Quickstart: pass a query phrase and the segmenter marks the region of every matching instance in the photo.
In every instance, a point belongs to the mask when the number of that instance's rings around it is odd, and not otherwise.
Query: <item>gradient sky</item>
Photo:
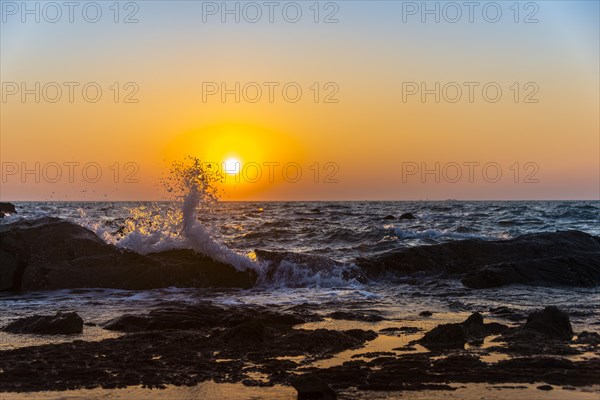
[[[0,109],[2,179],[1,200],[147,200],[163,198],[158,181],[171,161],[189,154],[217,164],[234,156],[244,167],[254,162],[263,167],[259,182],[237,182],[228,174],[223,199],[238,200],[549,199],[600,199],[599,6],[597,1],[536,1],[538,23],[521,22],[533,9],[520,2],[519,23],[515,23],[512,2],[499,2],[503,13],[498,23],[486,22],[479,7],[471,24],[466,13],[458,23],[421,21],[419,15],[403,17],[404,1],[338,1],[337,23],[314,23],[311,2],[299,2],[304,13],[298,23],[285,22],[278,7],[270,24],[266,15],[257,23],[221,21],[219,15],[203,17],[204,1],[138,1],[137,23],[114,23],[111,2],[101,2],[103,14],[99,23],[86,22],[77,8],[71,24],[65,15],[56,23],[20,19],[21,14],[7,15],[7,1],[2,1],[0,40],[0,77],[4,87]],[[296,82],[304,92],[298,103],[285,102],[279,88],[271,104],[265,86],[259,102],[235,101],[231,94],[223,103],[218,95],[203,101],[203,82],[227,83],[228,87],[249,82]],[[413,96],[403,101],[404,83],[480,82],[472,104],[468,100],[465,86],[462,100],[454,103]],[[20,84],[79,82],[73,103],[69,103],[64,86],[62,99],[55,103],[5,93],[10,83]],[[122,97],[127,81],[139,86],[138,103],[114,102],[111,84],[120,83]],[[324,96],[327,81],[339,86],[336,103],[315,102],[310,87],[318,81]],[[102,99],[95,104],[83,100],[80,87],[94,81],[103,89]],[[481,85],[495,81],[503,90],[502,99],[494,104],[482,98]],[[437,162],[441,166],[438,183],[435,174],[402,176],[408,165],[434,169]],[[82,166],[90,163],[100,167],[103,176],[94,184],[82,178]],[[289,163],[303,170],[298,182],[285,182],[282,167]],[[528,81],[537,85],[536,103],[523,103]],[[34,169],[37,162],[49,176],[21,175],[23,167]],[[465,163],[478,162],[471,182]],[[62,166],[62,178],[53,183],[55,164]],[[71,183],[65,163],[77,163]],[[519,103],[513,100],[515,81],[521,86]],[[334,9],[321,2],[320,19]],[[265,163],[276,163],[272,183]],[[453,183],[457,165],[461,166],[462,178]],[[496,167],[501,168],[502,178],[493,183]],[[481,168],[490,162],[493,167],[485,176]],[[133,9],[121,10],[119,19]],[[114,176],[116,162],[121,174]]]

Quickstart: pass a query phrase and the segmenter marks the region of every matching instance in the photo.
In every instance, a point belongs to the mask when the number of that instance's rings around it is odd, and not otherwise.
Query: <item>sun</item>
[[[236,158],[228,158],[228,159],[224,161],[224,172],[227,174],[238,174],[240,171],[241,162]]]

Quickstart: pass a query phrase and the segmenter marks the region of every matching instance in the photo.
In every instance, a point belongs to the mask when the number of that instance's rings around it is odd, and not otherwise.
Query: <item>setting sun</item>
[[[230,158],[223,162],[224,166],[224,173],[229,174],[238,174],[240,171],[240,167],[241,165],[238,159],[234,158]]]

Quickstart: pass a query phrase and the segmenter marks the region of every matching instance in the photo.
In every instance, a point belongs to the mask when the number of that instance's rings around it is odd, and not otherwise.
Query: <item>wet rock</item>
[[[553,386],[549,385],[540,385],[542,386],[538,386],[537,389],[540,390],[545,391],[549,391],[554,389]]]
[[[472,288],[487,288],[503,286],[513,284],[531,284],[546,285],[551,284],[569,286],[593,286],[598,285],[600,268],[600,253],[591,255],[551,257],[493,264],[486,266],[480,270],[469,273],[463,280],[463,284]]]
[[[462,349],[467,342],[481,340],[487,336],[500,333],[509,329],[504,325],[497,323],[484,324],[482,315],[478,313],[474,313],[461,323],[453,323],[440,325],[425,334],[423,338],[418,341],[424,346],[432,350],[449,349],[457,348]]]
[[[334,390],[322,380],[318,377],[314,375],[302,375],[291,379],[290,384],[298,391],[298,400],[334,400],[338,398]]]
[[[381,351],[379,352],[372,352],[362,353],[356,354],[351,356],[351,358],[372,358],[390,356],[395,356],[395,352],[389,352]]]
[[[394,220],[395,218],[396,217],[392,215],[388,215],[383,218],[385,220]]]
[[[527,317],[520,312],[514,309],[504,306],[498,306],[496,307],[491,307],[489,310],[490,313],[497,317],[508,320],[518,322],[516,321],[521,321]]]
[[[309,210],[313,213],[321,213],[320,209],[316,208]]]
[[[352,312],[338,311],[329,314],[328,317],[337,320],[361,321],[364,322],[377,322],[385,320],[385,318],[377,313],[373,312],[368,313],[364,312]]]
[[[424,317],[430,317],[434,314],[430,311],[423,311],[419,313],[419,316]]]
[[[466,336],[469,340],[473,340],[482,339],[490,335],[499,334],[507,331],[508,327],[505,325],[498,323],[484,323],[483,316],[479,313],[474,313],[466,319],[461,325],[465,331]]]
[[[221,335],[220,339],[228,345],[238,350],[251,349],[254,351],[258,348],[262,347],[265,342],[265,324],[260,321],[253,320],[255,321],[246,321],[234,327],[227,330]]]
[[[600,334],[593,332],[583,331],[577,335],[577,339],[573,342],[575,343],[580,344],[587,344],[595,346],[600,345]]]
[[[413,220],[417,218],[411,213],[404,213],[398,218],[401,220]]]
[[[443,358],[439,359],[433,362],[433,368],[437,369],[458,368],[482,368],[487,365],[481,361],[479,357],[475,355],[465,354],[456,354]]]
[[[440,349],[463,348],[467,340],[464,329],[458,324],[443,324],[426,333],[423,338],[419,341],[422,345],[430,349]]]
[[[507,340],[533,340],[546,339],[564,341],[570,341],[574,335],[568,314],[560,310],[554,306],[549,306],[542,310],[530,314],[525,324],[518,327],[506,335]]]
[[[6,332],[24,334],[47,334],[51,335],[62,334],[78,334],[83,332],[83,320],[76,312],[58,312],[53,316],[33,316],[20,319],[13,322],[1,329]]]
[[[103,241],[91,231],[79,225],[57,218],[47,217],[35,220],[23,220],[0,226],[0,253],[3,262],[0,266],[0,290],[50,290],[66,288],[112,288],[140,290],[173,286],[180,287],[237,287],[248,288],[253,286],[257,276],[254,271],[240,271],[232,266],[213,260],[209,257],[190,250],[173,250],[165,252],[150,254],[146,256],[129,251],[122,250]]]
[[[600,284],[600,240],[586,233],[575,231],[530,234],[507,240],[488,241],[471,239],[431,245],[397,249],[369,258],[360,258],[355,262],[371,279],[379,279],[425,272],[430,273],[441,273],[453,276],[464,277],[463,282],[467,287],[480,288],[493,287],[517,283],[537,285],[591,286]]]
[[[381,333],[391,333],[410,334],[414,334],[422,331],[423,329],[417,327],[413,327],[408,326],[404,327],[396,327],[384,328],[379,331]]]
[[[298,314],[280,313],[275,311],[262,308],[227,307],[217,306],[210,303],[201,303],[193,305],[174,305],[158,308],[144,315],[125,315],[106,322],[103,326],[105,329],[124,332],[135,332],[178,329],[183,330],[194,329],[198,330],[221,327],[234,327],[249,321],[278,326],[290,326],[302,323],[312,319],[307,313],[303,317]]]
[[[344,350],[361,347],[367,341],[374,340],[378,335],[374,332],[355,329],[344,331],[337,331],[325,329],[308,330],[302,329],[294,329],[286,332],[269,344],[269,350],[293,356],[309,354],[331,355]]]
[[[4,202],[0,202],[0,218],[4,218],[7,215],[16,213],[16,209],[14,205],[12,203]]]
[[[207,381],[235,383],[242,382],[249,385],[266,386],[289,383],[298,373],[314,375],[335,390],[350,388],[381,390],[454,390],[453,386],[472,382],[497,384],[501,383],[520,384],[536,382],[552,385],[580,387],[600,384],[600,359],[570,361],[562,358],[544,357],[520,357],[489,364],[483,363],[478,357],[467,352],[405,354],[396,356],[389,352],[366,354],[375,358],[368,361],[355,359],[330,368],[318,368],[289,360],[287,356],[302,356],[302,360],[316,360],[326,358],[345,350],[359,348],[377,336],[374,332],[361,330],[337,331],[323,329],[312,331],[271,324],[272,316],[264,314],[265,308],[250,307],[259,323],[234,323],[239,317],[232,318],[230,327],[181,330],[176,329],[126,334],[120,337],[96,342],[74,341],[70,343],[51,344],[0,351],[0,392],[58,390],[101,387],[114,388],[140,385],[151,388],[160,388],[166,385],[191,386]],[[225,308],[223,312],[249,316],[248,306]],[[242,343],[244,335],[254,337],[247,347],[236,349],[234,343]],[[479,317],[473,317],[469,325],[479,325]],[[265,376],[259,380],[251,376],[254,371]]]

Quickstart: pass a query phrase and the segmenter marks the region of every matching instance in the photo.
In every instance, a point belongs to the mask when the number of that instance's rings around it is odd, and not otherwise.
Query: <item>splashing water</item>
[[[108,239],[119,247],[145,254],[175,249],[189,248],[211,257],[216,260],[232,265],[240,270],[251,269],[260,270],[261,266],[247,257],[239,254],[214,239],[211,230],[199,221],[199,216],[211,211],[219,200],[217,183],[221,177],[218,173],[195,157],[188,157],[183,161],[173,163],[168,175],[161,180],[163,187],[174,199],[171,203],[157,203],[141,206],[130,210],[130,215],[123,227]],[[101,237],[106,240],[107,236],[104,231]]]
[[[280,263],[269,272],[269,261],[257,261],[250,252],[249,257],[238,253],[215,239],[217,228],[200,222],[199,218],[214,211],[219,200],[219,191],[218,184],[222,176],[195,157],[186,157],[184,161],[174,162],[165,176],[161,180],[162,186],[172,198],[171,202],[148,203],[129,209],[129,215],[116,232],[112,232],[101,222],[93,221],[85,215],[84,210],[80,210],[81,218],[78,222],[93,230],[102,239],[121,248],[144,254],[179,249],[191,249],[219,261],[233,266],[239,270],[253,269],[258,275],[257,286],[270,287],[337,286],[350,283],[342,277],[350,266],[332,264],[314,266],[309,263],[287,260]]]

